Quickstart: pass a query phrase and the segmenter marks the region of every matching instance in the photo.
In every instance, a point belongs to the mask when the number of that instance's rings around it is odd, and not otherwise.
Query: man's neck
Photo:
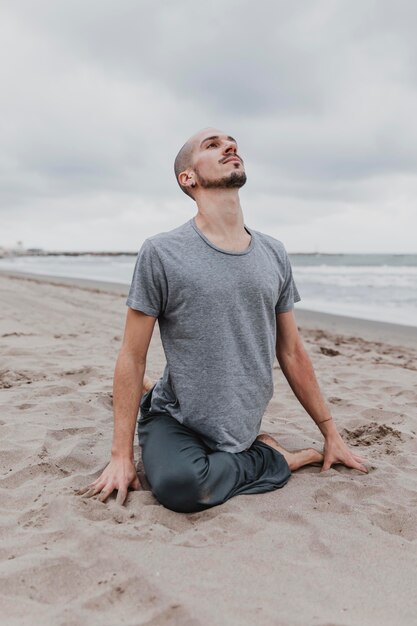
[[[223,189],[221,190],[201,189],[196,200],[198,211],[195,217],[195,222],[198,228],[209,238],[227,244],[231,244],[240,243],[248,238],[248,234],[244,228],[244,218],[237,189]]]

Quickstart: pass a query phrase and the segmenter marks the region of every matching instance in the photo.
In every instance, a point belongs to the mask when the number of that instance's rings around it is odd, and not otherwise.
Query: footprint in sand
[[[45,437],[45,443],[50,443],[49,440],[60,441],[63,439],[67,439],[74,436],[81,434],[92,434],[97,432],[96,427],[68,427],[70,428],[52,429],[47,429]]]
[[[209,546],[220,546],[240,541],[243,535],[248,540],[257,533],[262,525],[262,520],[250,520],[246,522],[239,515],[228,513],[218,513],[212,518],[207,519],[207,510],[206,515],[198,519],[198,523],[187,531],[184,531],[173,536],[171,542],[175,545],[190,548],[205,548]]]
[[[109,409],[113,409],[113,394],[110,392],[105,393],[99,394],[99,402],[105,407]]]
[[[405,539],[408,541],[414,541],[417,537],[417,528],[414,517],[410,515],[410,511],[409,507],[400,506],[396,505],[395,511],[389,509],[385,512],[379,512],[370,516],[370,521],[382,530],[392,535],[396,535]]]
[[[56,397],[65,395],[73,392],[73,388],[62,384],[50,384],[42,387],[38,392],[38,396],[45,397]]]
[[[376,503],[379,503],[385,492],[385,487],[371,483],[366,484],[362,478],[356,482],[350,478],[347,480],[343,478],[339,479],[335,477],[335,481],[332,485],[319,488],[313,494],[314,504],[313,509],[321,513],[333,513],[345,516],[353,515],[357,516],[359,511],[363,511],[366,517],[369,518],[369,512],[375,510]]]
[[[47,478],[49,480],[65,477],[70,473],[54,463],[44,461],[38,462],[29,461],[25,466],[8,473],[7,475],[2,478],[2,487],[17,488],[24,484],[29,484],[41,480],[44,482]]]
[[[42,379],[47,377],[45,375],[35,374],[29,371],[16,371],[8,369],[3,369],[5,370],[0,370],[0,388],[6,389],[25,384],[31,384],[33,381]]]
[[[343,403],[343,399],[339,397],[333,396],[332,396],[328,398],[328,402],[335,405],[338,405]]]
[[[337,350],[330,348],[322,346],[320,346],[320,352],[325,355],[328,356],[332,357],[339,356],[341,353]]]
[[[67,370],[62,373],[67,378],[76,382],[81,386],[85,386],[90,378],[91,380],[91,374],[93,371],[93,367],[83,367],[83,368]]]
[[[20,332],[12,332],[8,333],[5,333],[1,335],[2,339],[4,336],[4,338],[12,336],[35,336],[35,333],[29,332],[30,333]]]

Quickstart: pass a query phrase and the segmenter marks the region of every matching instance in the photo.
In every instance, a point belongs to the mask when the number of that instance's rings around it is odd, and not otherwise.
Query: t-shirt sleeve
[[[143,312],[148,315],[159,317],[165,309],[168,291],[165,271],[156,249],[149,239],[146,239],[138,253],[128,296],[125,304],[132,308]]]
[[[294,308],[294,303],[299,302],[301,299],[293,277],[291,263],[287,253],[284,249],[285,276],[281,291],[278,298],[275,308],[275,313],[281,313],[289,311]]]

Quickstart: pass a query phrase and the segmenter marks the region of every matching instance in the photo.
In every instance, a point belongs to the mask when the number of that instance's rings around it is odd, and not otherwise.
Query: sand
[[[366,458],[369,475],[337,465],[322,474],[319,467],[306,467],[294,473],[285,488],[270,493],[235,497],[224,504],[200,513],[178,514],[161,506],[148,489],[129,492],[126,507],[117,506],[114,495],[107,503],[77,495],[76,491],[96,478],[108,462],[112,435],[112,376],[124,328],[126,286],[15,275],[0,273],[1,518],[0,622],[6,626],[33,624],[76,626],[115,625],[244,626],[385,626],[416,624],[417,508],[417,329],[375,324],[299,311],[296,316],[323,391],[342,436],[355,452]],[[261,426],[289,449],[313,445],[321,450],[323,440],[318,428],[295,399],[276,362],[274,371],[275,391]],[[148,374],[159,378],[165,362],[157,325],[148,355]],[[135,438],[135,459],[139,462],[139,449]]]

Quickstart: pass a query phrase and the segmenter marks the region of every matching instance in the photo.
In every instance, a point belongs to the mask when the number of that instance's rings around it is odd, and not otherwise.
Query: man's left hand
[[[339,433],[332,433],[332,435],[326,438],[323,451],[324,455],[323,465],[321,471],[325,471],[331,468],[332,465],[336,463],[341,463],[348,467],[359,470],[364,473],[368,473],[368,469],[361,463],[366,460],[352,453],[344,442]]]

